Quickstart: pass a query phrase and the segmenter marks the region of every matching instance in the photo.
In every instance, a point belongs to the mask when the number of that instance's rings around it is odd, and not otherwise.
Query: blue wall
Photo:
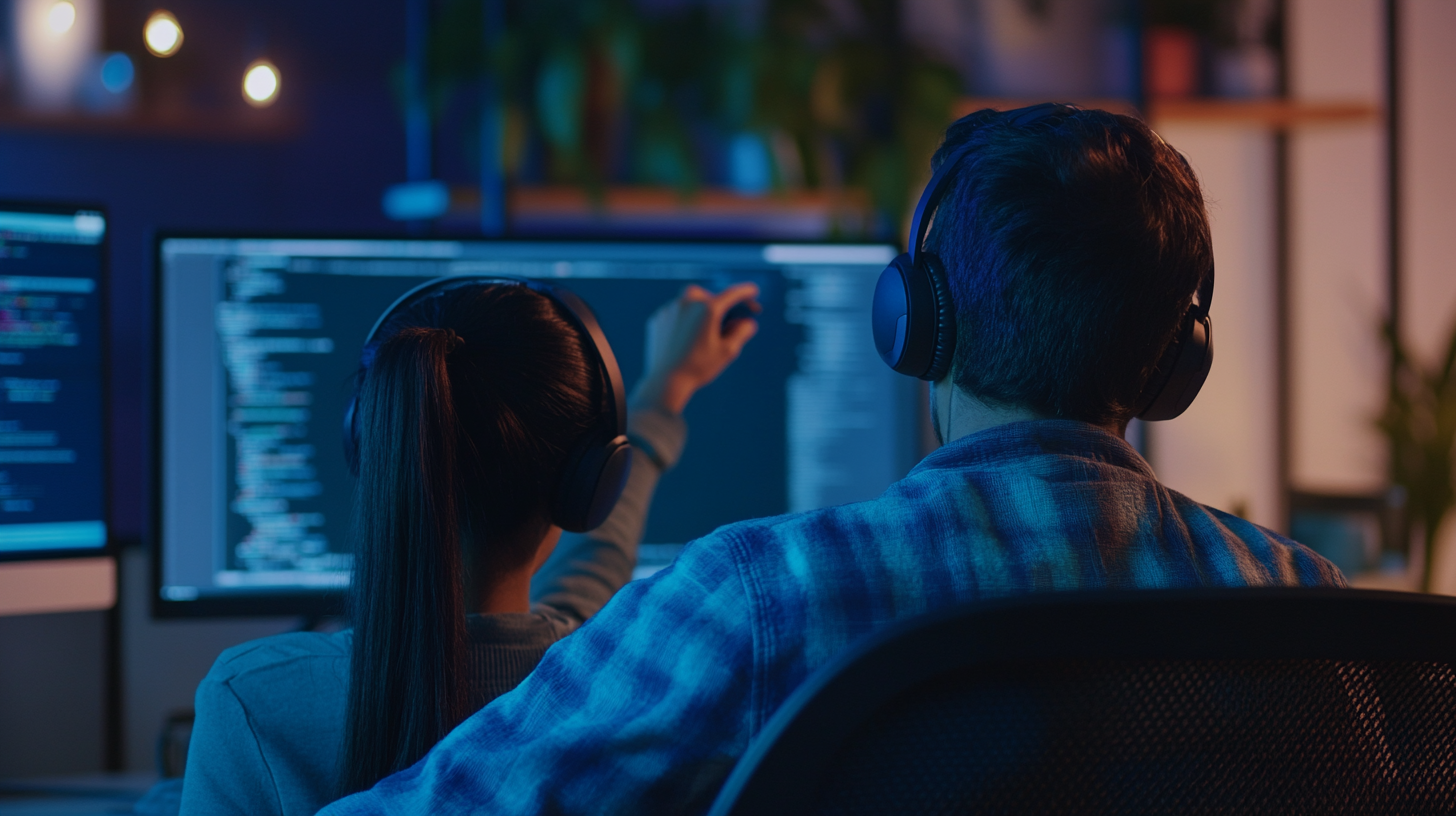
[[[170,4],[189,34],[184,45],[218,101],[229,103],[241,80],[230,71],[243,46],[265,22],[269,54],[284,73],[278,112],[289,114],[298,124],[280,138],[254,140],[112,133],[99,129],[7,129],[0,119],[0,199],[40,199],[104,204],[110,215],[113,527],[123,543],[145,543],[149,532],[150,358],[153,235],[162,230],[272,231],[338,233],[399,232],[380,212],[381,191],[404,177],[403,131],[389,84],[390,70],[403,55],[403,1],[359,0],[348,4],[305,0],[182,0]],[[100,770],[103,760],[105,671],[104,616],[99,612],[0,619],[0,777]],[[288,619],[237,621],[152,621],[148,615],[144,553],[131,549],[123,560],[122,612],[124,763],[135,770],[152,767],[151,745],[166,712],[191,705],[192,690],[221,648],[297,625]],[[126,0],[107,0],[107,14],[124,13]]]
[[[267,19],[284,77],[279,106],[299,123],[286,137],[252,141],[86,132],[0,130],[0,198],[100,202],[111,215],[113,422],[113,524],[122,539],[136,540],[147,533],[152,241],[158,230],[330,232],[398,231],[380,212],[379,196],[386,185],[403,179],[403,132],[388,82],[391,66],[403,55],[403,3],[368,0],[346,4],[270,0],[245,4],[221,2],[194,5],[191,15],[214,13],[224,20],[257,13]],[[183,48],[206,49],[208,41],[193,35]]]

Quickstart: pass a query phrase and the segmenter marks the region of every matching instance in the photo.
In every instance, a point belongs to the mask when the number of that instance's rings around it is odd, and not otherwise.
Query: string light
[[[247,68],[243,81],[243,91],[245,99],[255,107],[266,107],[276,101],[281,83],[281,78],[277,68],[266,60],[257,60]]]
[[[66,33],[74,26],[76,19],[76,6],[69,0],[59,0],[51,6],[47,16],[47,24],[52,33],[58,35]]]
[[[179,50],[183,41],[183,32],[176,18],[171,12],[164,10],[157,10],[150,15],[144,27],[144,40],[149,53],[159,57],[169,57]]]

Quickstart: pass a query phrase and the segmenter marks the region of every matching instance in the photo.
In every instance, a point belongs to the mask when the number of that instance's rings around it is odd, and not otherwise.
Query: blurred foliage
[[[1456,502],[1456,457],[1456,362],[1456,329],[1455,325],[1444,355],[1435,366],[1424,366],[1414,359],[1388,325],[1384,335],[1392,351],[1393,371],[1386,406],[1378,423],[1389,444],[1392,483],[1405,492],[1405,519],[1422,524],[1426,554],[1421,587],[1429,592],[1441,525]]]
[[[928,173],[928,160],[948,124],[952,105],[963,89],[956,69],[902,40],[896,0],[759,0],[752,2],[694,0],[500,0],[505,24],[491,43],[486,41],[482,0],[442,0],[431,34],[427,83],[433,109],[442,111],[456,94],[478,86],[487,69],[499,84],[505,110],[507,175],[517,178],[532,151],[544,152],[544,179],[599,190],[608,183],[669,185],[689,194],[720,173],[714,167],[730,141],[748,134],[758,139],[771,159],[777,188],[855,186],[867,189],[877,210],[898,224],[914,184]]]

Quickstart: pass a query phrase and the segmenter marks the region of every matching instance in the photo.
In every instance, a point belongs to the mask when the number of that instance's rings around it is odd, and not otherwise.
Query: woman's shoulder
[[[316,785],[308,777],[330,774],[338,754],[348,690],[350,636],[344,633],[327,634],[301,632],[256,639],[224,651],[197,690],[194,741],[201,730],[213,742],[251,742],[283,796],[285,791],[312,790]],[[233,749],[214,744],[214,751]]]
[[[183,791],[183,812],[312,813],[331,800],[335,787],[347,696],[351,633],[296,632],[252,640],[223,651],[197,689],[195,721]]]
[[[352,642],[352,630],[346,630],[328,634],[316,632],[292,632],[255,639],[227,649],[220,654],[204,682],[226,682],[250,676],[294,671],[304,665],[319,662],[348,661]]]

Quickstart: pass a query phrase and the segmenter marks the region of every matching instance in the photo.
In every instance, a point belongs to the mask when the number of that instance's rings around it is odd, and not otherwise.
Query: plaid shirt
[[[327,816],[372,813],[699,813],[706,810],[738,757],[796,686],[850,645],[890,623],[962,601],[1048,591],[1111,588],[1345,584],[1337,568],[1304,546],[1232,515],[1206,507],[1160,485],[1146,462],[1123,439],[1081,422],[1050,420],[1000,426],[944,445],[874,501],[729,525],[687,546],[671,568],[625,587],[593,620],[553,647],[525,683],[466,720],[416,765],[324,810]]]

